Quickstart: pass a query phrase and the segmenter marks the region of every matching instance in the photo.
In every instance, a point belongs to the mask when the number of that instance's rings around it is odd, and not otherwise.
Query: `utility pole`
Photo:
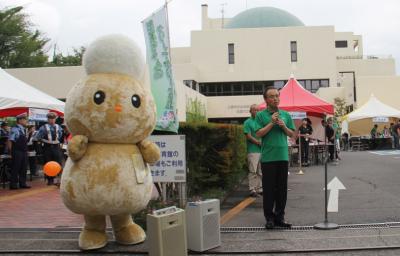
[[[226,3],[222,3],[221,6],[221,16],[222,14],[221,21],[221,28],[224,29],[224,20],[225,6],[228,4]]]

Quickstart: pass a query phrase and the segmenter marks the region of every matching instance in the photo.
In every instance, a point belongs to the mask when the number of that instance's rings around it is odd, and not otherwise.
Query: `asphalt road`
[[[339,191],[339,213],[329,213],[329,221],[339,224],[348,224],[394,222],[400,221],[400,150],[398,151],[378,151],[374,153],[369,151],[357,152],[341,152],[342,159],[337,166],[333,165],[328,165],[328,182],[336,176],[347,189]],[[289,179],[289,188],[286,212],[286,219],[296,225],[312,225],[324,221],[324,166],[313,166],[303,169],[306,175],[297,175],[297,167],[291,168]],[[262,211],[262,198],[257,198],[257,200],[227,222],[223,226],[263,226],[265,222]],[[248,195],[244,185],[226,201],[222,208],[222,215]]]

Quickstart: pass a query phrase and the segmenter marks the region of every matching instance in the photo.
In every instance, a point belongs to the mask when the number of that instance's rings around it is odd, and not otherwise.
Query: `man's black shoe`
[[[290,223],[288,223],[284,221],[275,221],[275,226],[283,228],[291,228],[292,226],[292,224]]]
[[[30,186],[29,186],[25,184],[25,185],[20,186],[20,188],[25,189],[29,189],[32,187]]]
[[[255,191],[251,191],[250,193],[250,197],[258,197],[258,195]]]
[[[10,186],[10,190],[17,190],[19,188],[16,186]]]
[[[267,229],[273,229],[274,227],[274,221],[272,220],[267,220],[267,224],[266,222],[265,227]]]

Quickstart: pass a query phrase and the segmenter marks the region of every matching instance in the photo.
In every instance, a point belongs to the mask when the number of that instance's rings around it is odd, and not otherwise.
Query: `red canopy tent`
[[[320,117],[328,114],[333,115],[334,113],[334,106],[331,104],[321,99],[305,89],[300,85],[296,79],[291,77],[284,87],[280,91],[280,101],[279,108],[291,112],[306,112],[307,115]],[[264,102],[258,106],[260,110],[265,109],[267,104]]]

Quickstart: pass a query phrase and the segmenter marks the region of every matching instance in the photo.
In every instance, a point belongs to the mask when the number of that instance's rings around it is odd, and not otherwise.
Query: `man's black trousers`
[[[55,161],[61,165],[62,167],[62,162],[63,154],[61,149],[59,145],[57,144],[48,144],[44,146],[44,157],[45,163],[49,162],[50,161]],[[54,177],[50,177],[46,175],[46,178],[53,183]]]
[[[264,215],[266,220],[271,219],[278,221],[283,221],[284,219],[287,196],[288,169],[288,161],[276,161],[274,162],[261,163],[262,171],[263,201]]]
[[[28,159],[27,152],[14,149],[12,153],[12,161],[11,182],[11,187],[17,187],[18,183],[21,186],[26,186],[26,181],[27,165]]]

